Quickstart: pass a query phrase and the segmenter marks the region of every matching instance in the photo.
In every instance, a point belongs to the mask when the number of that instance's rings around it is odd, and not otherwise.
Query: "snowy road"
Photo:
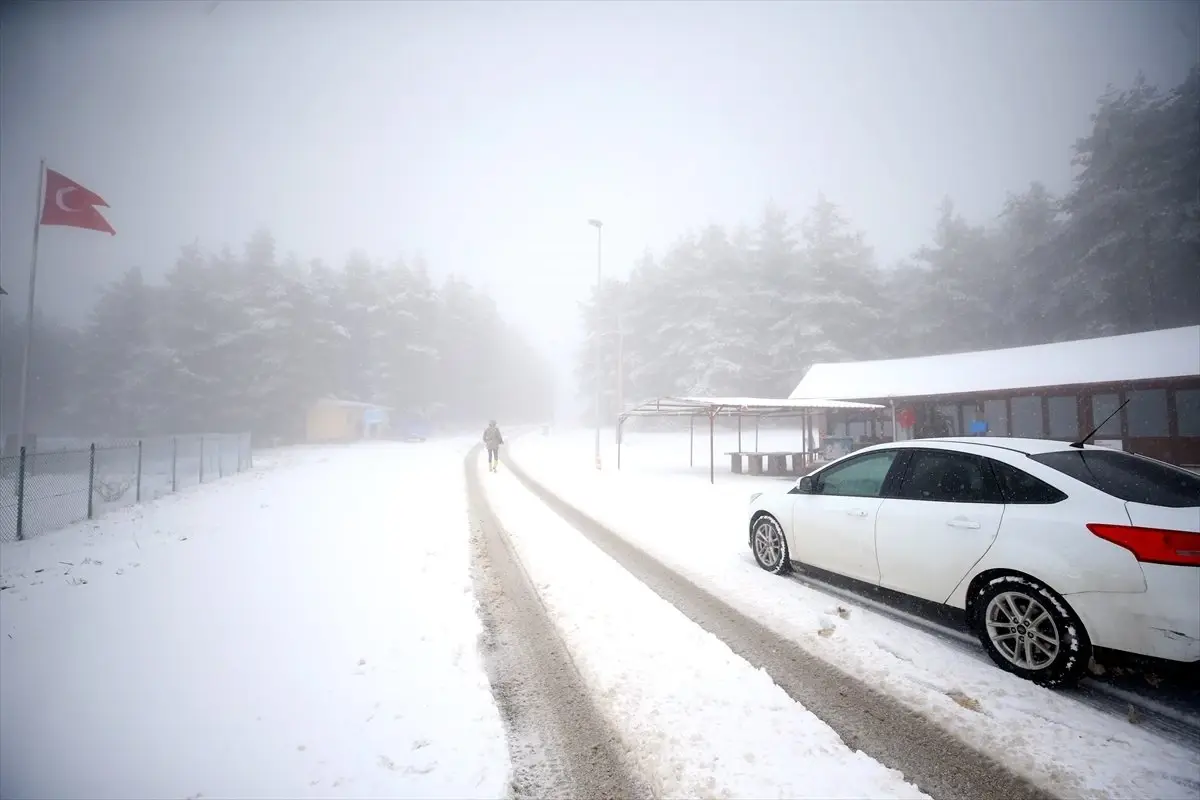
[[[736,774],[729,779],[730,796],[829,797],[910,796],[911,784],[871,784],[875,774],[855,757],[877,769],[882,764],[897,770],[921,790],[940,800],[1009,800],[1052,797],[885,695],[829,666],[586,517],[530,480],[518,463],[509,458],[506,466],[517,478],[499,477],[510,484],[497,492],[500,519],[509,525],[511,494],[524,490],[533,508],[522,513],[541,516],[536,524],[527,523],[529,531],[557,525],[556,536],[518,548],[524,557],[544,557],[548,548],[574,536],[586,546],[569,561],[589,577],[584,593],[575,591],[567,608],[577,609],[600,591],[608,603],[637,592],[639,602],[627,604],[620,621],[601,641],[638,637],[645,629],[644,614],[657,603],[669,607],[688,627],[718,643],[743,666],[746,675],[737,678],[727,675],[698,687],[687,684],[670,686],[673,696],[700,690],[696,703],[683,702],[685,716],[675,722],[686,727],[686,718],[719,709],[737,709],[729,719],[710,719],[699,735],[705,738],[729,731],[736,742],[755,741],[755,727],[763,724],[779,732],[784,723],[772,718],[770,703],[763,710],[738,695],[751,676],[765,682],[793,714],[807,715],[831,740],[816,749],[826,760],[804,750],[813,732],[793,732],[758,757],[765,764],[753,774],[766,785]],[[699,643],[643,655],[639,663],[665,668],[682,657],[686,672],[705,672]],[[627,580],[618,592],[610,592],[596,574],[606,561]],[[622,698],[648,690],[633,679],[607,687],[609,695]],[[661,796],[695,796],[697,786],[672,786],[662,775],[655,788],[667,789]],[[593,642],[592,648],[580,643],[577,661],[606,648]],[[636,676],[652,686],[660,679],[652,672]],[[585,632],[598,626],[594,615],[578,627]],[[661,630],[651,631],[653,638],[675,645]],[[552,572],[544,568],[534,579],[546,581]],[[678,758],[689,749],[683,744],[673,753]],[[651,716],[664,714],[661,703]],[[653,718],[642,727],[656,729]],[[628,720],[629,710],[614,717]],[[552,582],[541,594],[555,591]],[[629,742],[631,749],[648,744]]]
[[[480,484],[477,447],[466,463],[475,586],[485,633],[481,644],[496,701],[504,718],[513,770],[512,789],[514,800],[560,797],[594,800],[605,798],[638,798],[650,796],[643,783],[631,777],[623,762],[621,748],[611,728],[597,712],[572,661],[504,531],[498,523]]]

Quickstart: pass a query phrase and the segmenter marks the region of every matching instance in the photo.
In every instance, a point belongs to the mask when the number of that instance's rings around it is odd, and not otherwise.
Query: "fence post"
[[[253,463],[252,438],[252,432],[247,432],[245,435],[246,450],[247,456],[247,469],[253,469]]]
[[[172,493],[177,492],[177,449],[178,437],[172,437],[172,460],[171,477]]]
[[[204,460],[205,456],[204,437],[202,434],[200,437],[200,447],[199,470],[199,482],[201,485],[204,481]]]
[[[18,472],[17,499],[17,511],[16,534],[19,541],[24,539],[24,504],[25,484],[26,462],[27,454],[26,447],[22,446],[19,451]]]
[[[94,516],[94,506],[93,502],[95,469],[95,457],[96,447],[94,442],[90,445],[89,452],[89,465],[88,486],[87,509],[87,517],[90,521]]]
[[[223,467],[224,443],[228,437],[221,435],[218,439],[218,452],[217,456],[218,468],[218,475],[219,479],[224,478]]]
[[[135,503],[140,504],[141,500],[142,479],[143,465],[143,440],[139,439],[137,451],[137,465],[136,486]]]

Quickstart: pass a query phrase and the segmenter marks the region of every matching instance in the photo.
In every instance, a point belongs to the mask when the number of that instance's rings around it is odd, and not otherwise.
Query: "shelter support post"
[[[890,405],[892,429],[892,442],[899,441],[899,438],[897,426],[897,418],[894,397],[890,401]]]
[[[689,467],[694,467],[694,415],[689,415]]]
[[[742,451],[742,416],[739,414],[737,418],[737,424],[738,442],[737,449],[740,454]]]
[[[759,450],[759,428],[760,418],[757,414],[755,417],[755,446],[754,448],[757,453]]]
[[[812,414],[809,410],[805,410],[803,415],[804,427],[804,449],[803,461],[806,466],[812,457],[813,444],[814,440],[812,426]]]
[[[617,465],[618,471],[620,471],[621,465],[622,441],[622,437],[621,435],[623,423],[625,420],[624,416],[618,416],[617,423],[616,441],[617,447]]]
[[[713,443],[714,436],[716,432],[716,415],[715,411],[709,411],[708,416],[708,483],[715,483],[716,480],[714,476],[715,472],[713,466],[715,462],[714,453],[716,449]]]

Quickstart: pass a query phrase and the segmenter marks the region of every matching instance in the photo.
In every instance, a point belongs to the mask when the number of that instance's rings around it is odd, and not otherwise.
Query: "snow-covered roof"
[[[877,409],[883,407],[874,404],[818,399],[806,399],[802,400],[740,397],[662,397],[644,401],[626,412],[621,416],[666,416],[714,414],[739,414],[749,416],[787,415],[808,410],[831,409]]]
[[[317,402],[325,405],[331,405],[343,408],[391,410],[392,408],[378,404],[356,401],[346,400],[330,397],[326,397]]]
[[[1118,383],[1200,375],[1200,325],[1132,334],[995,350],[900,359],[845,363],[821,363],[812,366],[791,394],[790,398],[831,397],[859,400],[951,395],[1057,386]]]

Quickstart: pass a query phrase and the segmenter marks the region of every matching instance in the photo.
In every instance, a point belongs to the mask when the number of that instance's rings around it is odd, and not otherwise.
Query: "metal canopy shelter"
[[[645,401],[619,415],[617,425],[617,465],[619,471],[621,463],[621,427],[626,419],[633,417],[689,417],[689,465],[694,465],[694,419],[699,416],[708,417],[710,438],[710,484],[715,481],[714,427],[717,416],[736,416],[738,420],[738,449],[741,450],[741,418],[747,416],[755,418],[755,446],[757,450],[759,418],[805,417],[805,438],[808,439],[808,416],[813,411],[837,409],[875,410],[885,408],[880,405],[867,403],[817,399],[781,399],[738,397],[661,397]]]

